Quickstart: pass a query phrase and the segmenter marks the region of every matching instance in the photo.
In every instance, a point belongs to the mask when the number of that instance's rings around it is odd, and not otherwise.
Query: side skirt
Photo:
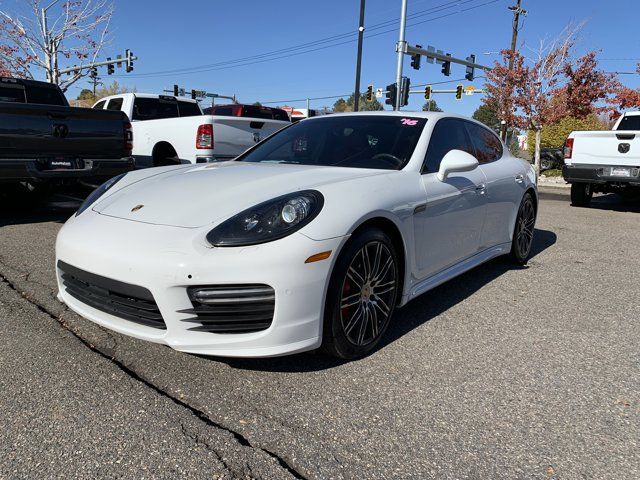
[[[509,253],[511,250],[511,243],[503,243],[480,252],[414,285],[409,294],[402,303],[402,306],[414,298],[464,273],[496,257]]]

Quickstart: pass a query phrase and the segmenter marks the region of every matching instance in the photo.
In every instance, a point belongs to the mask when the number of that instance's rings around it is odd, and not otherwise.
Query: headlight
[[[207,234],[207,241],[214,246],[221,247],[231,247],[252,245],[264,243],[285,237],[305,226],[316,217],[322,208],[324,200],[323,196],[317,191],[309,190],[289,194],[263,203],[244,211],[222,223]]]
[[[85,200],[81,205],[76,214],[77,217],[88,208],[96,201],[107,191],[115,184],[124,177],[127,173],[123,173],[108,180],[92,192]]]

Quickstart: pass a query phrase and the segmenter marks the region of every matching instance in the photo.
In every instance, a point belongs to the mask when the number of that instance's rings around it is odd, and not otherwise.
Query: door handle
[[[515,176],[515,182],[521,184],[522,184],[524,180],[524,176],[523,174],[519,174]]]
[[[484,194],[486,191],[486,186],[483,182],[482,184],[477,185],[475,191],[479,194]]]

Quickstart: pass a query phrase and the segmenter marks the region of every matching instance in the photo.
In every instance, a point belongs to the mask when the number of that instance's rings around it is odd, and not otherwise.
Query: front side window
[[[502,144],[495,134],[486,128],[471,122],[466,122],[468,132],[475,150],[475,156],[480,164],[484,164],[492,162],[501,158],[503,153]]]
[[[93,106],[93,109],[103,109],[106,103],[106,100],[102,100]]]
[[[475,153],[467,134],[463,120],[451,118],[444,118],[437,122],[432,132],[423,167],[422,174],[438,172],[443,157],[450,151],[455,149],[463,151],[474,155]]]
[[[375,116],[371,115],[353,116],[341,116],[337,115],[294,124],[282,130],[240,157],[238,161],[270,163],[280,163],[394,170],[400,170],[406,165],[411,157],[426,123],[426,119],[400,116]]]

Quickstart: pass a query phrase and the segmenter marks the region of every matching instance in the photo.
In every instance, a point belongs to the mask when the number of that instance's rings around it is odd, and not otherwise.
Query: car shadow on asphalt
[[[585,207],[587,208],[620,212],[640,213],[640,199],[625,199],[616,194],[606,194],[604,195],[597,195],[593,197],[589,207]],[[582,207],[573,207],[577,209]]]
[[[0,191],[0,227],[11,225],[21,225],[50,222],[63,223],[76,211],[77,211],[83,200],[82,198],[65,194],[56,194],[42,200],[32,198],[25,194],[12,192],[11,194]]]
[[[510,270],[524,269],[528,266],[518,266],[511,263],[508,257],[501,257],[490,261],[457,277],[413,300],[396,312],[393,321],[380,344],[371,354],[389,345],[472,295],[482,287]],[[290,356],[258,359],[231,359],[202,357],[225,363],[233,368],[248,370],[282,372],[309,372],[323,370],[341,365],[346,362],[327,357],[316,352],[308,352]],[[536,229],[530,258],[533,258],[554,245],[558,236],[552,231]]]

